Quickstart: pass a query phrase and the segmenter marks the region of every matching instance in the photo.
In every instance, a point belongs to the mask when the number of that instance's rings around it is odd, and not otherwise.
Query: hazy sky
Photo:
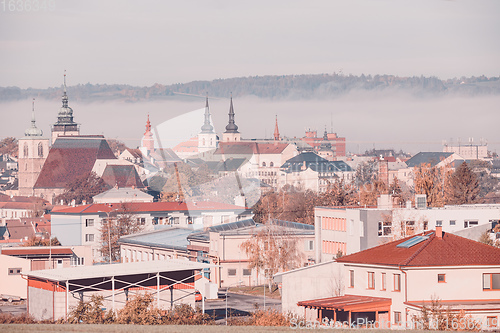
[[[11,86],[44,88],[61,85],[63,69],[68,70],[68,84],[89,83],[122,83],[137,85],[165,84],[241,76],[276,74],[330,73],[417,75],[434,76],[445,78],[476,75],[500,76],[500,0],[470,0],[445,1],[441,0],[389,0],[259,1],[150,1],[46,0],[55,3],[55,11],[10,11],[0,5],[0,86]]]

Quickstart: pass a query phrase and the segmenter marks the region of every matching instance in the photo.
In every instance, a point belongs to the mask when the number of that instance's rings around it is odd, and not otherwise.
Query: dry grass
[[[0,326],[0,332],[5,333],[32,332],[90,332],[97,333],[101,332],[108,333],[148,333],[167,332],[182,333],[201,332],[214,333],[237,332],[297,332],[297,329],[285,327],[227,326],[165,325],[156,326],[146,325],[118,325],[114,324],[110,325],[86,325],[82,324],[78,325],[64,324],[59,325],[55,324],[51,325],[47,324],[34,324],[30,325],[24,324],[5,324]],[[365,332],[388,333],[395,332],[391,330],[335,329],[334,332]],[[325,329],[316,329],[312,330],[308,329],[307,332],[325,332]],[[405,333],[419,333],[426,331],[405,330]]]
[[[277,299],[281,299],[281,296],[278,288],[273,288],[273,292],[270,292],[268,286],[264,286],[260,285],[262,286],[258,286],[248,287],[250,286],[233,287],[229,288],[229,292],[231,292],[249,295],[256,296],[264,296],[264,288],[266,289],[265,292],[266,297]]]

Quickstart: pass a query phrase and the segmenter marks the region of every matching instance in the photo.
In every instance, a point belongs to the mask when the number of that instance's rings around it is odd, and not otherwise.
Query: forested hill
[[[83,84],[68,87],[68,93],[71,100],[91,101],[122,100],[130,102],[146,100],[172,99],[185,94],[204,95],[208,92],[210,96],[221,97],[228,97],[232,91],[233,97],[252,96],[269,99],[304,99],[333,98],[357,91],[386,92],[404,92],[419,97],[492,95],[500,95],[500,77],[485,77],[485,76],[443,80],[433,77],[399,77],[390,75],[360,76],[333,74],[262,76],[221,79],[210,81],[195,81],[186,83],[167,85],[158,84],[148,87],[139,87],[128,85],[112,84]],[[22,100],[33,97],[48,99],[60,99],[62,87],[58,87],[43,89],[21,89],[17,87],[0,87],[0,101]]]

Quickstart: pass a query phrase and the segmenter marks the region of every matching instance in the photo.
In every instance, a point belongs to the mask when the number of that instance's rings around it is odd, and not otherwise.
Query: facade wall
[[[48,139],[37,137],[25,137],[20,139],[19,140],[19,146],[18,173],[19,195],[26,196],[30,196],[34,194],[33,187],[36,182],[49,151]]]
[[[32,316],[37,320],[48,320],[53,319],[54,313],[54,307],[53,309],[54,301],[54,296],[52,291],[37,288],[33,287],[28,287],[28,303],[27,307],[28,309],[28,313]]]
[[[345,272],[342,264],[332,261],[319,264],[300,269],[280,275],[282,287],[282,313],[290,312],[300,316],[304,316],[304,308],[297,306],[297,302],[321,298],[331,297],[343,295],[345,291],[345,285],[344,280]]]
[[[6,295],[20,297],[26,300],[27,294],[27,283],[17,271],[20,269],[20,273],[24,273],[30,270],[30,260],[11,256],[5,255],[0,254],[0,295]]]

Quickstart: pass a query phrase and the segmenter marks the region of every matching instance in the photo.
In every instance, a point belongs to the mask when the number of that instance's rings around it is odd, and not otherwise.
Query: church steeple
[[[35,98],[33,98],[32,105],[32,112],[31,127],[25,131],[25,136],[30,137],[41,137],[43,134],[42,130],[37,128],[36,126],[35,115],[35,111],[34,107],[35,103]]]
[[[146,125],[146,130],[143,137],[142,142],[142,148],[145,149],[144,154],[147,155],[151,152],[154,151],[154,140],[153,135],[151,131],[151,125],[148,113]]]
[[[202,129],[202,133],[213,133],[213,126],[211,125],[210,118],[209,106],[208,99],[208,94],[207,92],[206,101],[205,111],[204,118],[204,125],[200,128]]]
[[[79,126],[73,119],[73,112],[72,108],[68,106],[68,100],[66,82],[66,70],[64,76],[64,80],[62,100],[62,106],[59,111],[57,119],[57,122],[52,125],[52,144],[59,135],[70,135],[72,136],[80,134],[79,130]]]
[[[226,132],[224,133],[238,133],[238,127],[235,123],[234,119],[235,115],[233,106],[232,93],[231,94],[229,115],[229,121],[227,126],[226,127]]]
[[[280,139],[280,135],[278,125],[277,114],[276,116],[275,128],[274,133],[274,139],[275,141],[279,141]]]
[[[231,94],[230,105],[229,116],[229,120],[228,124],[225,128],[226,130],[223,134],[223,141],[226,142],[237,142],[241,140],[240,134],[238,131],[238,127],[235,123],[234,119],[235,115],[234,110],[232,98],[232,92]]]

